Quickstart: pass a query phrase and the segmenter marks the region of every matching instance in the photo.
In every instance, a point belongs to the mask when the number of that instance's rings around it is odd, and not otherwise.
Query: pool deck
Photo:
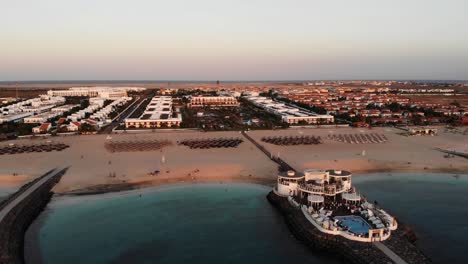
[[[344,226],[348,227],[351,232],[358,234],[363,234],[368,233],[371,228],[369,224],[366,220],[359,216],[351,215],[347,215],[349,216],[336,216],[335,219],[338,219]],[[359,221],[360,225],[356,225],[354,221]],[[351,221],[352,223],[349,222]]]

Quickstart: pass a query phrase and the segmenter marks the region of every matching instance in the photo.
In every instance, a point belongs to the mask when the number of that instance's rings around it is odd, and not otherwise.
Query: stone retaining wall
[[[310,222],[304,215],[300,209],[295,208],[288,202],[287,198],[279,196],[272,191],[268,194],[267,199],[281,212],[285,219],[287,225],[294,236],[300,241],[310,248],[318,253],[323,253],[336,256],[345,263],[359,264],[382,263],[392,263],[394,262],[379,249],[370,243],[366,242],[360,242],[349,240],[340,236],[323,233],[310,223]],[[411,243],[406,239],[401,236],[395,236],[395,239],[392,239],[393,233],[390,239],[391,243],[384,243],[389,247],[392,245],[391,249],[408,263],[430,263],[431,261],[425,256]]]
[[[20,203],[11,211],[7,215],[0,224],[0,264],[9,264],[24,263],[24,256],[23,252],[24,244],[24,236],[26,231],[29,226],[45,207],[50,200],[53,194],[51,191],[52,187],[57,183],[65,172],[65,169],[50,179]]]

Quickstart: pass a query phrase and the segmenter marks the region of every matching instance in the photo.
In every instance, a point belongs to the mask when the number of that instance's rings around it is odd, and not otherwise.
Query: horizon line
[[[248,83],[261,82],[306,82],[329,81],[398,81],[421,82],[448,82],[452,83],[463,82],[468,82],[468,80],[448,79],[420,79],[416,78],[388,79],[353,79],[355,78],[347,79],[333,79],[304,79],[266,80],[253,80],[255,79],[247,80],[187,80],[183,79],[177,80],[165,80],[136,79],[63,79],[26,80],[0,80],[0,84],[8,84],[33,83],[56,82],[60,83],[71,82],[78,82],[76,83],[85,82],[153,82],[157,83],[178,82],[212,82],[217,83],[215,82],[219,81],[221,85],[222,82],[244,82]]]

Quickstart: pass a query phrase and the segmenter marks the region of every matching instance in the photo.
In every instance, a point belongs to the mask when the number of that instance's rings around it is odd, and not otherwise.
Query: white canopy
[[[314,203],[323,203],[324,201],[324,197],[319,195],[317,195],[309,194],[307,199],[308,199],[309,202]]]

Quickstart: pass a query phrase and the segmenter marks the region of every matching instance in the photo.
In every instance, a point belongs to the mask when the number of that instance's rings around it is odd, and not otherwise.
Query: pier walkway
[[[405,261],[381,242],[374,242],[373,244],[385,254],[396,264],[407,264],[407,262]]]
[[[270,151],[269,151],[262,145],[257,142],[249,135],[244,131],[242,131],[242,135],[251,142],[266,155],[275,162],[279,165],[282,170],[292,170],[296,172],[297,172],[295,169],[279,157],[274,157]],[[390,249],[382,243],[380,242],[372,242],[372,243],[375,247],[381,251],[396,264],[407,264],[407,262],[403,260],[403,259]]]
[[[296,170],[286,162],[282,159],[278,157],[273,157],[275,156],[262,145],[257,142],[244,131],[242,131],[242,134],[245,138],[251,142],[269,158],[275,162],[279,165],[282,171],[286,171],[291,170],[296,172]]]

